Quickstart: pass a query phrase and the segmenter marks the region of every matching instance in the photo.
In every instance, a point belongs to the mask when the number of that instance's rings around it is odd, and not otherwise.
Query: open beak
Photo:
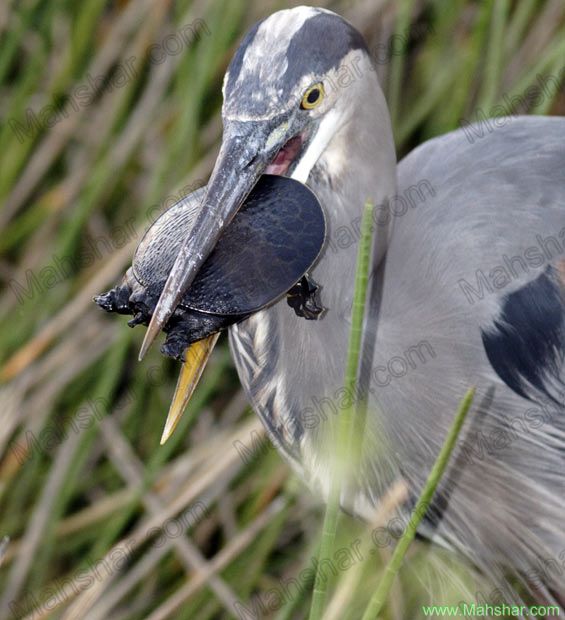
[[[235,129],[231,127],[225,132],[222,146],[208,185],[207,191],[194,226],[181,248],[155,308],[139,354],[141,361],[156,336],[167,322],[225,229],[234,217],[259,178],[284,143],[284,134],[278,144],[266,145],[274,125],[248,122],[238,124]],[[188,347],[185,354],[186,360],[183,364],[161,440],[161,445],[169,438],[177,424],[195,388],[218,338],[217,333]]]

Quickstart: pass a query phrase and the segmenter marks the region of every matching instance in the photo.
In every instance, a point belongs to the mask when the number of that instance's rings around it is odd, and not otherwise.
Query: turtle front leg
[[[296,285],[291,288],[287,294],[287,302],[293,309],[297,316],[310,320],[318,320],[321,316],[325,309],[320,303],[318,297],[319,286],[310,275],[305,274]]]

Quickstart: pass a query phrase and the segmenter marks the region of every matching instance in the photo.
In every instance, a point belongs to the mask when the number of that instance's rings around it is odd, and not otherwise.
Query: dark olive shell
[[[306,186],[290,178],[271,175],[263,175],[223,234],[180,303],[181,307],[218,315],[246,315],[259,310],[286,293],[310,268],[316,260],[324,242],[326,230],[324,214],[316,197]],[[200,188],[177,203],[160,216],[143,237],[136,251],[133,262],[133,274],[142,286],[151,291],[161,291],[183,242],[189,236],[205,193],[205,188]]]

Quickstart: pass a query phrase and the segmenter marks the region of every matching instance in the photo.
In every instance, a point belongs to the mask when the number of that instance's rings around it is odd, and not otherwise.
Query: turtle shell
[[[226,228],[189,289],[180,302],[180,306],[201,312],[219,315],[244,315],[260,310],[287,292],[314,265],[323,245],[326,232],[325,217],[319,202],[311,190],[301,183],[290,178],[263,174],[232,221]],[[183,198],[160,216],[144,235],[134,255],[133,274],[142,286],[153,291],[161,291],[183,242],[190,234],[205,194],[204,186]]]

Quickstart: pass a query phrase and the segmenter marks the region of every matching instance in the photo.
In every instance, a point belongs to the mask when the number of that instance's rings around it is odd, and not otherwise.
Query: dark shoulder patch
[[[564,374],[565,370],[565,286],[561,280],[559,267],[550,266],[537,278],[504,298],[500,315],[493,323],[491,328],[482,332],[482,338],[488,359],[496,372],[510,388],[523,397],[533,400],[542,396],[562,406],[565,392]]]

